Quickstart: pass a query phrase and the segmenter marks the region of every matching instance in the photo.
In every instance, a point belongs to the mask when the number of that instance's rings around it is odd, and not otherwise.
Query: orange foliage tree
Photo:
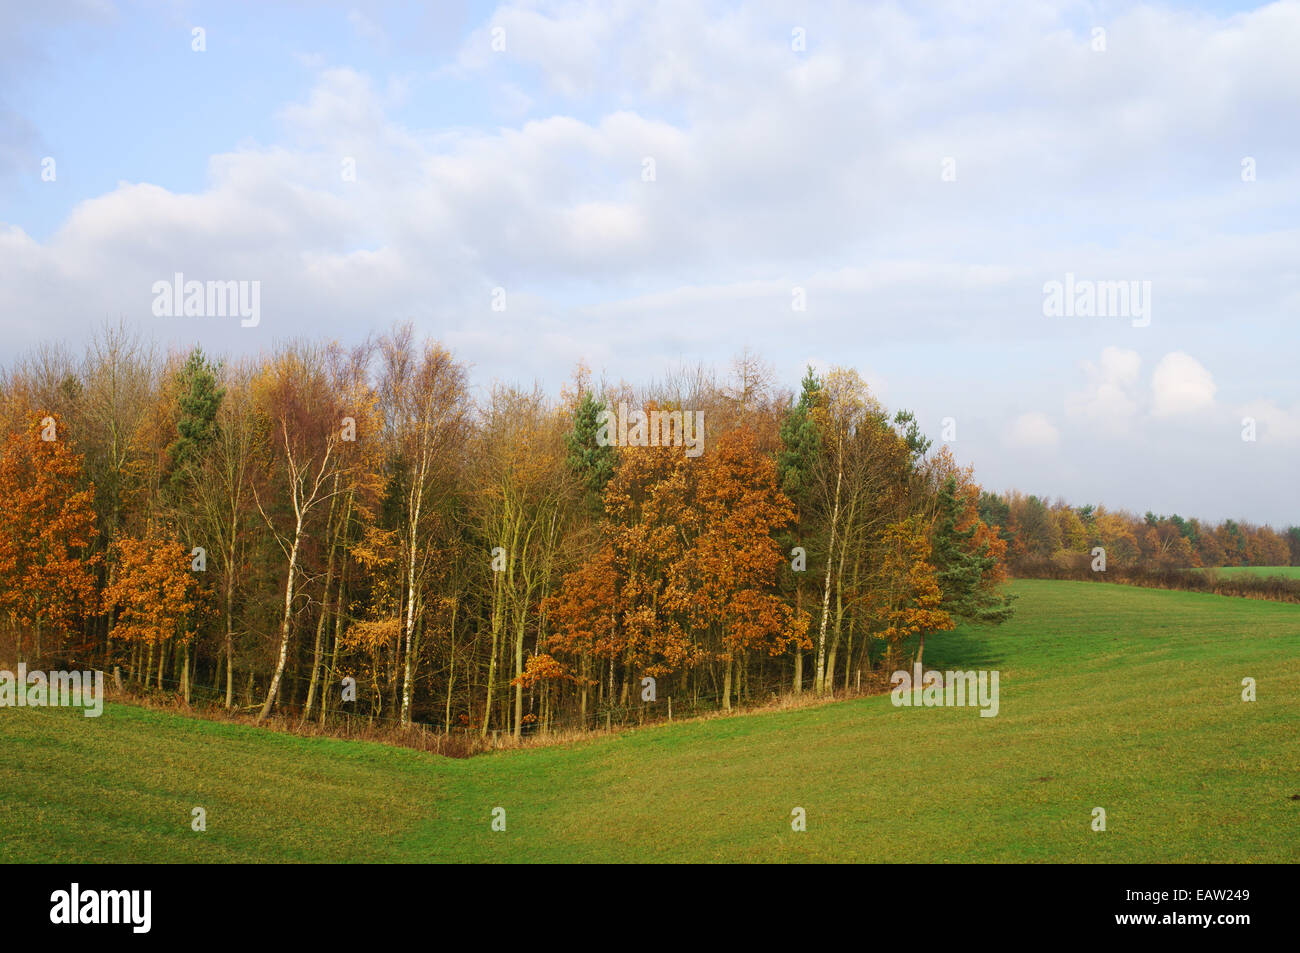
[[[922,652],[926,632],[952,629],[954,625],[951,615],[942,608],[942,595],[934,567],[928,560],[931,549],[928,530],[921,514],[914,515],[889,526],[882,535],[879,564],[875,584],[866,598],[867,612],[875,633],[887,642],[886,666],[892,665],[899,645],[910,636],[920,634]]]
[[[723,709],[731,708],[733,666],[749,651],[764,650],[778,656],[794,644],[812,647],[805,639],[809,618],[796,612],[776,594],[775,583],[783,558],[774,534],[795,523],[794,505],[777,486],[777,466],[772,456],[760,452],[753,430],[742,428],[723,434],[703,469],[696,508],[701,518],[702,530],[680,563],[673,588],[693,629],[711,634],[716,641],[712,648],[724,666]]]
[[[83,487],[82,459],[69,444],[60,415],[37,415],[31,418],[25,431],[11,433],[0,456],[0,553],[0,610],[8,615],[14,627],[21,658],[23,629],[34,629],[36,657],[42,654],[42,633],[48,630],[61,640],[87,613],[94,611],[96,599],[94,568],[102,556],[90,550],[97,536],[93,506],[94,486]]]
[[[165,653],[168,647],[178,644],[184,653],[180,668],[180,691],[188,702],[190,689],[189,646],[196,632],[203,605],[197,574],[191,569],[191,558],[183,545],[154,531],[141,538],[122,536],[114,544],[118,568],[115,580],[105,589],[104,599],[106,611],[119,613],[114,631],[116,637],[145,648],[148,654],[145,681],[149,681],[155,646],[158,650],[157,685],[162,689]]]

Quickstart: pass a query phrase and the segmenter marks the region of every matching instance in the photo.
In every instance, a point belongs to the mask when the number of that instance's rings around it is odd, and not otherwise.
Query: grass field
[[[1300,566],[1287,566],[1253,567],[1242,566],[1240,567],[1218,567],[1214,571],[1220,575],[1225,576],[1255,575],[1266,577],[1280,577],[1292,579],[1300,579]]]
[[[1018,616],[999,630],[961,630],[930,639],[926,662],[935,667],[1000,670],[1000,715],[982,719],[977,708],[897,708],[884,696],[787,711],[675,723],[571,745],[453,760],[375,744],[306,739],[113,704],[96,720],[68,710],[0,709],[0,860],[97,862],[474,861],[1244,862],[1300,860],[1300,673],[1300,606],[1107,584],[1027,580],[1016,583]],[[207,832],[190,831],[191,807],[207,809]],[[1241,701],[1241,679],[1257,679],[1258,701]],[[507,831],[490,831],[491,810],[506,808]],[[1091,811],[1104,806],[1108,830],[1091,831]],[[790,829],[794,807],[807,810],[807,832]]]

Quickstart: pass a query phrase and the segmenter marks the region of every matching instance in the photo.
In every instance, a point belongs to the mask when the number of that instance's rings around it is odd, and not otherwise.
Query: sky
[[[116,2],[109,0],[0,1],[0,362],[10,364],[45,341],[78,349],[100,328],[120,322],[165,347],[247,354],[305,335],[355,342],[407,319],[472,365],[475,384],[541,382],[555,393],[581,360],[599,377],[644,384],[697,361],[725,369],[746,348],[769,361],[784,386],[795,390],[805,367],[856,366],[886,406],[907,409],[987,487],[1132,510],[1300,524],[1300,333],[1300,3],[923,2],[913,3],[501,3]],[[155,283],[184,280],[258,282],[260,317],[157,314]]]

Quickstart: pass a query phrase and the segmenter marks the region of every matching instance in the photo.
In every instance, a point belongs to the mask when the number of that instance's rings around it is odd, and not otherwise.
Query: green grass
[[[0,709],[0,861],[439,861],[1296,862],[1300,856],[1300,755],[1300,606],[1093,582],[1017,581],[1018,616],[999,630],[961,630],[930,639],[926,661],[935,667],[1000,670],[1000,715],[981,719],[976,708],[896,708],[884,696],[787,711],[677,723],[566,746],[452,760],[376,744],[306,739],[115,704],[96,720],[68,710]],[[207,833],[190,831],[190,810],[197,804],[207,810]],[[1240,682],[1248,675],[1258,682],[1258,702],[1242,702]],[[1108,831],[1092,832],[1090,814],[1097,805],[1107,810]],[[506,807],[508,831],[490,831],[490,812]],[[807,811],[807,832],[791,831],[791,809]]]
[[[1277,566],[1263,567],[1240,566],[1236,567],[1218,567],[1212,571],[1224,576],[1254,575],[1264,577],[1280,577],[1292,579],[1300,579],[1300,566]],[[1197,571],[1207,571],[1202,569]]]

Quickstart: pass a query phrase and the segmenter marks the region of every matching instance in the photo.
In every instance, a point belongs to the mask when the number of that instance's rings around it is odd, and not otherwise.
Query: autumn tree
[[[605,492],[606,531],[616,583],[616,623],[605,652],[606,670],[600,691],[610,707],[626,705],[633,675],[658,677],[691,668],[704,660],[706,651],[692,638],[688,616],[690,601],[690,583],[676,574],[685,552],[701,531],[704,515],[695,502],[702,468],[685,456],[681,448],[647,446],[620,448],[618,467]]]
[[[619,625],[620,603],[620,582],[613,545],[606,543],[594,554],[564,576],[556,592],[548,597],[546,607],[553,628],[546,649],[576,660],[577,671],[574,678],[579,694],[579,720],[586,728],[589,710],[589,688],[597,683],[592,676],[593,666],[603,659],[612,661],[625,654]]]
[[[795,522],[794,504],[777,488],[777,468],[773,458],[758,451],[755,433],[741,428],[722,435],[701,469],[697,506],[701,516],[699,533],[675,569],[667,600],[680,599],[692,628],[716,634],[717,644],[713,649],[724,666],[723,709],[731,708],[733,674],[747,651],[762,650],[775,657],[804,639],[808,619],[795,613],[776,593],[776,579],[783,557],[774,534]]]
[[[339,653],[339,642],[346,625],[346,604],[349,581],[350,549],[359,535],[378,523],[375,505],[384,478],[385,430],[378,394],[370,378],[374,349],[368,340],[348,349],[332,343],[327,351],[326,360],[331,389],[343,412],[323,541],[326,552],[325,571],[319,595],[307,696],[302,715],[304,721],[312,716],[314,707],[319,707],[319,717],[323,724],[332,696],[323,689],[323,681],[333,681]]]
[[[917,513],[887,527],[882,536],[876,585],[866,599],[867,611],[873,631],[886,641],[888,664],[892,664],[901,643],[913,635],[920,636],[915,662],[922,662],[925,633],[953,629],[952,615],[943,608],[943,595],[934,567],[929,560],[931,549],[928,530],[922,515]]]
[[[563,510],[573,496],[563,479],[567,423],[562,412],[551,406],[538,388],[530,392],[500,385],[494,387],[480,419],[471,503],[475,527],[486,548],[483,562],[491,568],[489,597],[492,640],[482,732],[487,732],[497,680],[498,658],[512,647],[515,680],[524,673],[526,638],[531,628],[537,638],[542,638],[543,603],[549,593],[564,522]],[[517,738],[521,731],[524,682],[515,681],[513,716],[502,717]]]
[[[401,542],[401,566],[404,577],[402,634],[403,674],[400,724],[410,724],[417,651],[417,628],[422,621],[426,599],[425,586],[432,568],[443,556],[438,540],[450,534],[452,495],[467,433],[469,413],[465,368],[454,360],[449,351],[431,342],[417,347],[410,324],[399,328],[380,342],[381,370],[379,393],[388,452],[388,477],[403,489],[398,530]]]
[[[23,431],[10,434],[0,455],[0,496],[6,503],[0,510],[0,610],[6,612],[15,628],[21,659],[23,629],[34,630],[36,658],[50,645],[41,643],[43,632],[55,636],[57,646],[80,618],[96,609],[97,595],[94,570],[101,556],[91,550],[97,536],[93,507],[94,487],[83,483],[83,457],[74,451],[60,415],[36,413]]]
[[[255,511],[253,503],[254,477],[260,461],[270,457],[270,423],[256,416],[251,388],[255,369],[247,362],[222,368],[223,384],[218,387],[206,381],[199,385],[199,418],[205,420],[211,394],[222,393],[209,427],[196,423],[192,435],[206,452],[180,451],[187,463],[176,472],[183,483],[193,526],[192,542],[211,558],[210,571],[218,574],[222,623],[222,645],[225,673],[225,708],[232,708],[234,695],[236,616],[236,596],[246,564]]]
[[[164,657],[169,644],[179,644],[183,653],[180,669],[180,692],[188,704],[191,697],[189,644],[197,631],[201,606],[201,587],[193,570],[190,553],[184,545],[156,530],[145,538],[119,537],[114,544],[118,567],[115,580],[104,592],[104,609],[118,614],[115,630],[117,637],[129,643],[143,644],[149,653],[144,682],[149,681],[154,649],[158,649],[157,686],[163,688]]]
[[[317,347],[301,346],[285,350],[272,364],[263,370],[254,386],[274,451],[271,471],[266,474],[273,498],[269,499],[254,486],[254,500],[285,559],[283,603],[275,665],[268,691],[257,720],[265,720],[276,701],[287,662],[295,617],[295,594],[301,568],[302,548],[317,513],[337,493],[338,443],[348,431],[344,409],[326,374],[322,352]]]

